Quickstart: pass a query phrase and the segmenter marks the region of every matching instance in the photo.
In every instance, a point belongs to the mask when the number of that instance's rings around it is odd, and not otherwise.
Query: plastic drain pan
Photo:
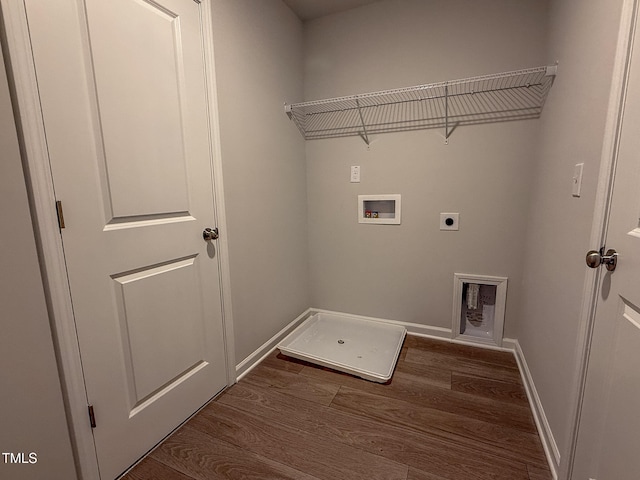
[[[322,312],[312,315],[282,341],[277,347],[285,355],[350,374],[368,380],[384,384],[391,379],[407,330],[402,326],[343,315]]]

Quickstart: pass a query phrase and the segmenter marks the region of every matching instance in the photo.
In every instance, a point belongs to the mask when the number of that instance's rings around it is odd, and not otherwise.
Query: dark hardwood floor
[[[311,365],[273,353],[238,383],[217,398],[158,447],[123,478],[127,480],[259,479],[342,480],[551,480],[550,474],[514,358],[511,354],[411,336],[407,336],[391,383],[381,385]]]

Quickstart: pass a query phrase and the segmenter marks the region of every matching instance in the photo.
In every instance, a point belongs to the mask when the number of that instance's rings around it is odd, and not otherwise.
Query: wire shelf
[[[373,134],[435,128],[444,128],[446,140],[457,126],[514,120],[539,118],[556,74],[557,67],[553,65],[437,83],[356,95],[285,105],[285,111],[297,126],[305,139],[318,139],[358,135],[369,145],[369,136]]]

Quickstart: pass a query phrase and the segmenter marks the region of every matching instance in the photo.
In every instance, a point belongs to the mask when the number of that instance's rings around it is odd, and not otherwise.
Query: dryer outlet
[[[459,213],[440,213],[440,230],[455,231],[459,231]]]

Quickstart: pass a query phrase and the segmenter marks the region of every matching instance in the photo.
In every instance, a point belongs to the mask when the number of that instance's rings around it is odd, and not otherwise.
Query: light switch
[[[351,173],[350,182],[353,183],[360,183],[360,166],[351,166]]]
[[[572,182],[572,193],[573,197],[580,197],[581,188],[583,171],[584,163],[579,163],[574,166],[574,170]]]

